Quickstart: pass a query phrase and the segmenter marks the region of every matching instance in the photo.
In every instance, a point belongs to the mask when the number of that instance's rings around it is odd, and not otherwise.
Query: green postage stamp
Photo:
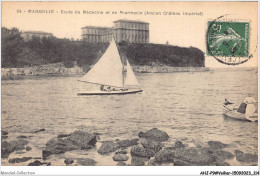
[[[207,55],[212,56],[213,56],[219,61],[226,64],[232,65],[236,65],[242,63],[246,61],[250,58],[249,53],[249,22],[239,22],[219,21],[209,21],[208,23],[207,40]]]

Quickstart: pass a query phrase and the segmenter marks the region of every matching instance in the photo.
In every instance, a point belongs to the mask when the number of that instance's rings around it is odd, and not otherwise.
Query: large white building
[[[53,35],[54,34],[45,32],[39,31],[24,31],[23,33],[22,31],[21,37],[23,37],[25,41],[29,41],[30,40],[34,37],[37,37],[42,39],[44,37],[48,38],[49,37],[53,37]]]
[[[130,42],[131,43],[149,43],[149,23],[137,20],[132,20],[120,19],[122,20],[117,20],[113,22],[114,24],[112,28],[95,26],[86,26],[81,28],[82,32],[82,40],[86,42],[95,43],[102,43],[109,42],[113,35],[117,42],[126,41]]]

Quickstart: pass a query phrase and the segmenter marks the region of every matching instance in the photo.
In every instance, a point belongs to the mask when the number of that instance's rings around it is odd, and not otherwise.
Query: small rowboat
[[[234,108],[230,105],[223,105],[223,115],[230,118],[238,120],[245,121],[257,122],[258,120],[258,113],[253,113],[252,115],[248,115],[241,113],[237,111],[238,109],[239,108]]]
[[[226,101],[223,105],[223,115],[230,118],[238,120],[246,121],[257,122],[258,120],[258,113],[256,108],[255,107],[255,100],[251,97],[247,97],[241,104],[238,108],[234,107],[233,108],[233,103],[228,102],[227,104]]]

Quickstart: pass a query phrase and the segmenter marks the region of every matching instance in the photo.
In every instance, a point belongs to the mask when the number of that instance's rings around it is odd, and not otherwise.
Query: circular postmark
[[[229,65],[236,65],[244,63],[254,56],[249,52],[250,22],[244,21],[232,20],[229,15],[223,15],[212,21],[208,21],[208,25],[207,29],[206,36],[207,56],[212,56],[221,63]]]

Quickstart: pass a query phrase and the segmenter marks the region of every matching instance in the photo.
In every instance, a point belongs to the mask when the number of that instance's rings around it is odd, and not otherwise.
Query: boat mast
[[[113,38],[116,44],[120,57],[122,65],[122,82],[123,88],[124,90],[125,79],[127,72],[127,67],[126,69],[127,63],[126,59],[127,59],[125,54],[122,52],[121,51],[118,45],[116,40],[115,39],[114,35],[113,34]]]
[[[122,59],[121,57],[123,67],[122,68],[123,83],[123,88],[124,90],[125,79],[127,75],[127,59],[126,55],[122,52],[120,52],[122,56]]]
[[[122,70],[123,84],[123,88],[124,90],[125,79],[127,72],[127,67],[126,69],[124,62],[123,64]]]

